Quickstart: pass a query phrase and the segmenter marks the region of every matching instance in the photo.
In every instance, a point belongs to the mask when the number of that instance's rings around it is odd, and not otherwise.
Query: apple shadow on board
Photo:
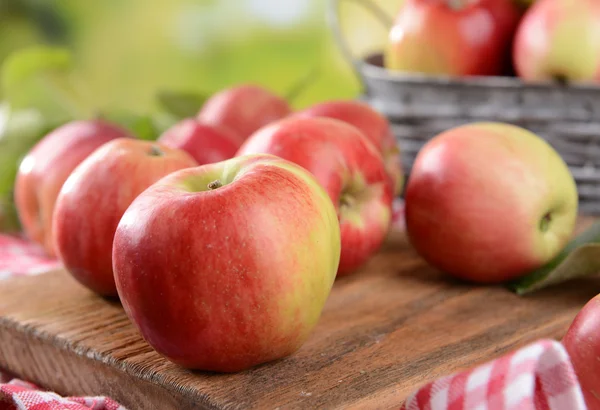
[[[392,232],[379,251],[379,258],[389,260],[388,266],[381,266],[377,259],[370,261],[354,275],[337,279],[336,286],[343,286],[347,283],[352,283],[360,281],[362,276],[375,269],[386,269],[393,270],[393,276],[396,280],[422,283],[439,288],[446,288],[461,289],[465,291],[474,290],[492,290],[514,296],[515,301],[525,299],[544,301],[563,304],[567,307],[577,304],[582,305],[600,293],[600,276],[590,276],[576,279],[557,285],[547,287],[525,295],[518,295],[506,287],[504,283],[492,284],[477,283],[451,275],[425,262],[412,246],[404,228]],[[561,295],[561,298],[557,298],[557,293]]]
[[[491,290],[514,296],[515,302],[524,299],[543,301],[554,304],[562,304],[566,308],[575,304],[583,305],[600,292],[600,276],[590,276],[576,279],[557,285],[547,287],[525,295],[518,295],[506,287],[504,283],[492,284],[477,283],[456,277],[428,264],[422,259],[411,245],[405,231],[393,233],[380,250],[381,257],[391,260],[398,259],[398,252],[402,252],[402,257],[406,262],[390,264],[387,268],[394,270],[394,278],[399,281],[405,281],[425,283],[431,286],[446,288],[461,289],[465,291],[476,290]],[[371,264],[377,261],[371,261],[355,275],[338,279],[339,286],[347,282],[360,280],[360,276],[365,274],[372,269]]]
[[[504,283],[490,284],[477,283],[456,277],[426,263],[411,245],[404,228],[392,232],[380,249],[378,258],[370,261],[356,273],[347,277],[338,278],[335,285],[339,287],[361,281],[364,275],[368,275],[370,271],[385,269],[393,272],[392,278],[401,282],[417,282],[440,288],[451,288],[457,290],[461,289],[466,292],[472,290],[490,290],[512,295],[516,301],[526,298],[532,300],[546,301],[550,303],[562,303],[567,307],[577,303],[582,305],[595,296],[600,292],[600,276],[593,276],[571,280],[565,283],[548,287],[526,295],[518,295],[506,287]],[[382,266],[378,259],[380,258],[389,261],[386,265]],[[561,294],[562,298],[557,298],[557,293]]]

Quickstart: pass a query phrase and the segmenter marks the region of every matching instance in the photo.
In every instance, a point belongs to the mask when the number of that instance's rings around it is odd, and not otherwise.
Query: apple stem
[[[355,198],[347,194],[342,194],[342,195],[340,199],[340,205],[343,207],[350,207],[355,204]]]
[[[208,184],[208,189],[213,190],[217,189],[223,186],[222,182],[220,180],[216,180]]]
[[[149,155],[151,156],[155,156],[160,157],[164,155],[164,153],[158,146],[154,145],[152,145],[150,149]]]
[[[546,213],[542,218],[540,222],[540,230],[543,232],[547,232],[549,228],[550,222],[552,221],[552,217],[550,213]]]
[[[554,75],[553,78],[558,84],[564,86],[568,85],[568,77],[562,74],[556,74],[558,75]]]

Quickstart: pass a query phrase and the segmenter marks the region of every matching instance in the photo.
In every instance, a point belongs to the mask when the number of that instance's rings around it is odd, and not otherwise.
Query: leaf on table
[[[571,241],[563,250],[559,255],[545,265],[523,277],[509,283],[508,287],[519,295],[523,295],[553,285],[568,281],[576,278],[593,275],[600,272],[600,222],[597,222]]]
[[[169,113],[181,119],[196,116],[208,98],[204,95],[198,93],[190,92],[162,91],[157,94],[156,98],[161,107]]]
[[[82,95],[83,84],[79,83],[74,75],[74,64],[71,52],[67,49],[58,47],[35,46],[19,50],[9,55],[3,63],[0,75],[0,82],[5,100],[16,110],[34,108],[49,117],[62,120],[89,117],[94,110],[85,100]]]

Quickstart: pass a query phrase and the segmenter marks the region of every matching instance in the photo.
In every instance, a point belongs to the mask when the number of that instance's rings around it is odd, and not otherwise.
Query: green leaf
[[[208,98],[204,95],[197,93],[189,92],[162,91],[157,94],[157,99],[161,107],[169,113],[180,119],[184,118],[193,117],[198,113]]]
[[[2,85],[3,89],[13,91],[34,76],[44,72],[57,72],[61,73],[70,70],[72,65],[72,58],[71,53],[66,49],[60,48],[36,47],[24,49],[10,55],[3,64],[2,71]]]
[[[15,233],[20,231],[21,227],[19,218],[11,194],[11,196],[5,199],[0,197],[0,232],[5,233]]]
[[[10,55],[3,64],[0,76],[0,82],[4,97],[13,109],[22,109],[35,108],[45,115],[53,118],[70,119],[77,119],[88,118],[94,110],[85,101],[81,94],[82,84],[78,84],[73,72],[74,65],[72,55],[67,48],[35,46],[28,48],[22,49]]]
[[[47,120],[37,111],[32,109],[26,110],[13,111],[5,107],[2,112],[2,116],[6,119],[0,127],[0,198],[4,197],[7,193],[11,191],[14,184],[14,180],[20,161],[35,144],[45,135],[58,124],[51,123]]]
[[[5,103],[0,109],[0,232],[7,232],[18,228],[18,220],[13,202],[13,192],[15,180],[21,160],[28,153],[31,148],[49,132],[63,123],[57,122],[52,122],[47,119],[38,111],[34,109],[20,110],[12,110]]]
[[[107,120],[120,125],[128,129],[140,139],[145,140],[156,140],[159,134],[152,117],[146,115],[142,115],[125,111],[113,111],[100,114],[101,117]]]
[[[180,118],[176,117],[171,114],[163,112],[160,112],[153,115],[152,119],[155,127],[159,136],[163,134],[167,130],[177,123],[177,122],[181,120]]]
[[[563,250],[559,255],[545,265],[523,277],[509,283],[508,287],[519,295],[523,295],[553,285],[580,277],[588,276],[600,273],[600,222],[596,222],[590,227],[571,241]]]
[[[134,120],[130,123],[129,127],[140,139],[144,140],[155,141],[158,137],[158,132],[156,128],[152,118],[147,116],[139,116]]]

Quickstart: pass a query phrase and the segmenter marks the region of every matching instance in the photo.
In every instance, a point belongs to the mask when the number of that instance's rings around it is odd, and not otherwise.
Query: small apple
[[[516,34],[514,46],[514,64],[518,76],[527,81],[535,81],[556,80],[562,82],[593,82],[600,81],[600,3],[596,0],[538,0],[526,12]]]
[[[588,410],[600,410],[600,404],[600,294],[589,301],[577,315],[568,330],[562,341],[568,353],[582,389]]]
[[[195,160],[184,151],[170,148],[154,142],[122,138],[114,140],[103,145],[83,161],[72,173],[63,185],[56,202],[53,224],[54,243],[59,259],[74,278],[91,290],[101,295],[110,297],[117,296],[112,267],[112,252],[113,238],[120,219],[133,200],[148,187],[161,178],[177,170],[197,166]]]
[[[237,155],[268,153],[296,163],[311,172],[323,186],[336,207],[341,227],[342,252],[338,272],[339,276],[350,274],[366,263],[381,246],[389,231],[392,217],[393,188],[391,179],[387,175],[382,156],[371,142],[356,128],[339,120],[328,118],[303,118],[291,117],[271,124],[251,136],[240,149]]]
[[[187,118],[174,125],[159,137],[158,142],[175,149],[181,149],[189,153],[196,161],[200,165],[220,162],[234,157],[241,144],[238,137],[227,129],[219,126],[204,124],[197,120],[192,118]]]
[[[388,174],[392,179],[396,195],[400,195],[404,184],[404,173],[401,161],[399,148],[395,138],[392,132],[390,124],[386,117],[379,113],[368,104],[363,102],[352,100],[336,100],[316,104],[295,114],[295,116],[306,117],[324,117],[333,118],[345,122],[358,128],[379,149],[383,156]]]
[[[19,217],[25,233],[29,239],[42,244],[49,256],[56,256],[52,240],[52,217],[57,196],[63,184],[75,167],[100,146],[109,141],[119,138],[135,138],[127,130],[115,124],[100,120],[83,120],[68,123],[54,130],[39,141],[24,158],[20,165],[15,183],[15,201]]]
[[[303,344],[318,321],[333,284],[340,257],[340,230],[335,210],[327,194],[310,173],[294,164],[271,155],[253,155],[175,172],[154,184],[133,202],[119,223],[114,241],[113,262],[117,289],[126,312],[148,343],[158,352],[172,361],[187,368],[221,372],[235,372],[291,355]]]
[[[241,85],[222,90],[211,97],[204,105],[198,114],[197,118],[204,123],[228,128],[238,135],[240,144],[254,132],[270,123],[288,116],[293,111],[288,103],[281,97],[262,87],[254,85]]]
[[[565,162],[547,142],[529,131],[513,125],[498,123],[474,123],[457,127],[442,133],[428,142],[417,155],[405,192],[405,215],[407,232],[413,246],[426,261],[443,271],[462,279],[483,283],[497,283],[517,278],[546,263],[559,253],[571,238],[577,216],[578,196],[575,182]]]
[[[522,14],[519,7],[510,0],[406,0],[400,10],[390,31],[385,51],[384,62],[385,66],[392,71],[411,72],[433,75],[468,76],[485,75],[501,75],[509,60],[513,36]]]

